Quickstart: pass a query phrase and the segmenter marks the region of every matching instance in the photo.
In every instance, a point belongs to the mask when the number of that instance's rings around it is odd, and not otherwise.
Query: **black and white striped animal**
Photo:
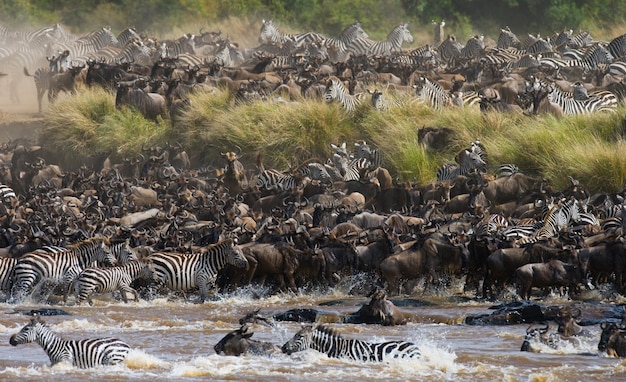
[[[95,293],[104,293],[120,291],[123,301],[128,303],[127,293],[133,294],[135,302],[139,300],[139,293],[131,287],[132,282],[138,279],[152,281],[156,281],[153,276],[154,274],[154,268],[150,262],[135,260],[120,266],[104,268],[91,267],[84,270],[79,274],[74,284],[76,300],[76,304],[79,305],[86,300],[91,305],[93,305],[92,296]]]
[[[363,38],[368,38],[368,34],[363,30],[361,24],[357,21],[345,28],[337,38],[326,38],[322,43],[327,49],[329,56],[330,62],[343,62],[347,60],[350,54],[348,48],[354,39]]]
[[[359,93],[354,95],[350,94],[349,90],[339,78],[332,76],[327,81],[324,96],[325,101],[329,103],[335,101],[341,103],[345,111],[351,113],[355,111],[358,105],[360,105],[366,93]]]
[[[431,81],[425,77],[420,77],[416,84],[413,85],[416,92],[416,96],[426,104],[436,110],[440,111],[445,107],[452,106],[452,100],[450,94],[438,84]]]
[[[131,348],[127,343],[115,338],[107,338],[72,340],[65,340],[54,333],[50,329],[40,317],[36,316],[16,334],[12,335],[9,342],[13,346],[35,342],[41,346],[49,357],[52,366],[62,362],[66,362],[74,366],[81,368],[90,368],[102,365],[113,365],[124,361],[128,354]]]
[[[416,344],[406,341],[390,341],[379,343],[372,343],[355,339],[348,339],[344,338],[332,328],[322,325],[314,327],[310,325],[300,330],[295,336],[282,346],[283,353],[290,354],[308,349],[310,348],[326,354],[328,357],[349,359],[359,361],[382,362],[397,358],[406,359],[416,359],[422,356],[419,348]]]
[[[0,291],[6,292],[10,292],[13,285],[15,270],[15,266],[18,260],[17,258],[4,257],[0,257]]]
[[[208,247],[205,252],[195,253],[190,254],[157,252],[148,256],[148,260],[153,262],[157,279],[171,290],[186,292],[198,288],[200,292],[200,301],[204,302],[207,298],[209,285],[214,284],[218,272],[228,264],[241,268],[247,269],[248,263],[241,250],[234,243],[232,239],[226,239]]]
[[[547,96],[550,101],[560,106],[565,115],[587,115],[596,112],[604,111],[615,112],[618,104],[616,96],[610,92],[604,93],[607,97],[601,96],[589,96],[589,98],[584,100],[576,100],[569,94],[561,90],[552,83],[549,87]]]
[[[42,113],[42,102],[44,94],[49,91],[50,85],[50,80],[52,76],[60,72],[63,72],[67,65],[67,61],[69,57],[69,50],[62,51],[56,56],[52,56],[52,58],[47,58],[49,62],[49,67],[43,67],[39,68],[31,75],[26,67],[24,67],[24,74],[27,76],[32,76],[34,80],[37,94],[38,108],[38,112]]]
[[[388,35],[386,40],[381,41],[377,41],[366,38],[357,38],[352,41],[348,47],[348,51],[351,52],[354,56],[365,55],[371,56],[374,55],[380,55],[384,56],[396,52],[400,52],[404,42],[412,43],[414,40],[408,28],[408,23],[401,23],[392,30]]]
[[[258,39],[259,43],[273,45],[282,45],[286,43],[292,43],[296,48],[308,43],[316,41],[323,41],[327,38],[319,33],[309,32],[294,34],[288,34],[280,32],[277,26],[273,22],[272,20],[263,20]]]
[[[12,300],[19,302],[29,294],[38,281],[47,280],[57,283],[67,281],[68,273],[72,273],[100,263],[106,266],[115,266],[115,259],[108,249],[103,238],[97,237],[83,241],[69,248],[58,251],[37,250],[20,257],[15,267],[15,281],[12,290]]]

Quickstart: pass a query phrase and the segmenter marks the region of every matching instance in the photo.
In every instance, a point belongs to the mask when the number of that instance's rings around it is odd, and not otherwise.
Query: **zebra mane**
[[[315,329],[315,331],[321,332],[322,334],[340,339],[343,339],[342,335],[335,329],[331,327],[324,325],[318,325]]]
[[[90,246],[94,247],[102,244],[103,243],[108,243],[108,238],[97,236],[96,237],[92,237],[80,242],[72,244],[69,248],[73,250],[85,248]]]
[[[223,248],[227,247],[234,246],[234,239],[230,238],[226,238],[228,239],[225,239],[209,246],[208,247],[209,250],[217,248]]]

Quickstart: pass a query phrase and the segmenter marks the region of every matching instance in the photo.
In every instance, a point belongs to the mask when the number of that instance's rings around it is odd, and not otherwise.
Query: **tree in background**
[[[393,26],[400,22],[408,22],[415,26],[428,26],[431,20],[440,21],[445,18],[448,31],[462,39],[478,33],[496,37],[501,27],[508,26],[517,34],[538,33],[548,35],[565,28],[577,30],[593,28],[606,30],[624,22],[623,18],[626,13],[626,2],[618,0],[373,0],[128,0],[3,0],[0,4],[0,20],[11,27],[26,26],[35,27],[59,22],[77,33],[93,30],[95,25],[108,25],[118,31],[130,25],[148,33],[164,33],[164,26],[180,28],[190,23],[213,24],[229,17],[245,17],[255,20],[271,18],[278,24],[293,31],[316,31],[332,36],[338,35],[343,28],[356,20],[360,21],[372,38],[384,39]]]

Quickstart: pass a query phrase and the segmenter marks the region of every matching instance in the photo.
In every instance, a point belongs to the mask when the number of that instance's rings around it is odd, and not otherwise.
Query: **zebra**
[[[439,54],[441,62],[442,62],[449,66],[454,66],[455,60],[461,56],[461,51],[464,47],[456,40],[456,36],[450,35],[435,49]]]
[[[609,64],[615,59],[608,50],[608,49],[600,44],[594,44],[585,51],[582,57],[574,59],[557,58],[549,57],[542,57],[540,61],[541,64],[549,66],[556,69],[580,67],[586,72],[593,71],[599,68],[600,64]]]
[[[405,42],[412,43],[414,40],[408,28],[408,23],[401,23],[392,30],[388,35],[386,40],[382,41],[375,41],[368,38],[356,38],[348,45],[348,50],[353,56],[366,55],[370,56],[375,55],[385,56],[395,52],[400,52],[403,43]]]
[[[362,103],[365,93],[358,93],[354,95],[350,94],[348,89],[341,80],[334,76],[331,76],[327,81],[324,96],[325,101],[328,103],[335,101],[340,102],[346,112],[351,113],[355,111],[358,105]]]
[[[511,176],[517,173],[519,173],[519,167],[516,165],[511,163],[507,163],[505,164],[501,164],[496,171],[496,178],[506,177]]]
[[[136,253],[130,246],[128,238],[127,240],[109,245],[108,249],[115,258],[117,265],[123,265],[129,262],[139,260]]]
[[[115,266],[115,258],[107,249],[104,239],[100,237],[96,237],[84,241],[69,248],[54,248],[51,252],[46,249],[38,250],[28,253],[21,257],[15,267],[15,281],[11,293],[11,301],[20,302],[32,289],[37,281],[50,280],[57,282],[72,280],[81,270],[98,262],[102,263],[106,266]]]
[[[286,174],[274,169],[263,170],[256,178],[256,185],[259,189],[266,190],[270,190],[283,191],[297,189],[302,182],[295,176],[290,174]]]
[[[87,61],[93,53],[98,51],[107,46],[118,46],[118,41],[115,35],[111,31],[111,27],[103,27],[94,31],[93,31],[82,37],[74,41],[74,42],[65,48],[70,51],[73,58],[72,61],[82,65],[86,65]]]
[[[124,47],[125,46],[130,42],[134,40],[137,40],[142,41],[141,37],[137,32],[135,28],[131,27],[125,29],[116,36],[116,38],[120,47]]]
[[[233,67],[241,64],[244,60],[243,54],[239,48],[235,45],[227,41],[223,41],[213,57],[212,61],[224,67]]]
[[[195,54],[195,35],[191,34],[185,34],[176,40],[164,42],[165,48],[164,57],[176,57],[181,54],[186,53],[191,54]]]
[[[593,93],[589,95],[589,98],[585,100],[577,100],[557,87],[550,83],[548,90],[548,99],[562,108],[564,115],[586,115],[595,112],[606,111],[615,112],[618,104],[617,97],[611,92],[603,93],[592,97]]]
[[[478,59],[484,54],[485,50],[484,36],[475,35],[467,41],[466,45],[461,49],[460,53],[460,57],[461,57],[467,60]]]
[[[433,20],[431,20],[431,24],[433,25],[433,46],[439,46],[443,41],[443,37],[445,34],[444,30],[445,24],[445,20],[441,19],[443,20],[439,23]]]
[[[532,233],[529,237],[522,238],[517,241],[516,245],[522,246],[543,240],[555,237],[557,233],[569,227],[570,223],[575,222],[580,220],[580,212],[578,204],[575,198],[571,198],[566,201],[560,201],[555,205],[550,208],[548,204],[545,208],[549,208],[543,220],[543,225]]]
[[[131,348],[127,343],[115,338],[107,338],[72,340],[67,340],[63,339],[50,330],[50,329],[40,317],[36,316],[17,333],[11,336],[9,341],[12,346],[35,342],[39,344],[44,350],[48,356],[53,366],[61,362],[66,362],[76,367],[83,368],[90,368],[102,365],[115,365],[125,360]]]
[[[19,204],[19,200],[13,188],[7,185],[0,183],[0,203],[8,207],[14,208]]]
[[[438,84],[430,81],[427,77],[420,77],[418,82],[414,85],[417,97],[431,107],[440,112],[445,107],[452,106],[452,100],[450,94]]]
[[[93,292],[102,293],[120,291],[123,301],[128,303],[127,293],[133,293],[135,302],[139,300],[139,293],[131,287],[132,282],[138,279],[157,281],[154,277],[154,268],[152,264],[148,262],[138,260],[134,260],[123,265],[114,267],[104,268],[87,268],[79,274],[74,284],[74,288],[76,299],[76,304],[79,305],[86,299],[89,305],[93,305],[92,296]],[[67,296],[63,296],[65,302]]]
[[[119,62],[134,63],[142,65],[147,65],[152,64],[152,52],[151,48],[145,45],[140,39],[135,39],[128,42],[113,58],[112,62]]]
[[[321,43],[326,47],[329,52],[329,59],[333,62],[345,62],[348,58],[349,54],[348,47],[352,42],[354,40],[360,38],[368,38],[368,34],[362,29],[361,23],[357,21],[344,29],[337,38],[327,38]]]
[[[626,55],[626,34],[623,34],[612,39],[607,46],[607,48],[613,57],[621,57]]]
[[[38,112],[42,113],[42,103],[43,95],[47,92],[49,92],[51,78],[54,74],[62,72],[67,68],[67,63],[70,53],[68,49],[59,53],[58,56],[54,56],[46,59],[49,61],[49,67],[42,67],[37,69],[32,76],[34,80],[37,93],[38,108]],[[27,67],[24,67],[24,74],[27,76],[31,76],[28,71]]]
[[[463,150],[456,155],[455,159],[458,165],[450,163],[442,165],[437,172],[437,180],[439,181],[453,179],[460,175],[466,175],[476,170],[483,171],[488,162],[488,158],[487,154],[479,140],[471,143],[471,148]]]
[[[156,278],[171,290],[186,292],[197,287],[200,292],[200,303],[204,302],[207,297],[209,284],[214,284],[218,272],[227,264],[240,268],[248,268],[248,263],[241,250],[234,243],[233,239],[226,239],[208,247],[205,252],[186,254],[157,252],[148,256],[148,260],[153,262]]]
[[[521,45],[521,42],[517,36],[512,32],[508,26],[504,27],[506,28],[501,29],[497,42],[496,47],[499,49],[506,49],[511,47],[520,49]]]
[[[293,43],[296,48],[300,47],[305,44],[310,42],[326,40],[326,37],[318,33],[313,32],[309,32],[297,34],[286,34],[279,31],[278,27],[274,24],[272,20],[263,20],[258,39],[259,43],[273,45],[282,45],[289,42]]]
[[[294,337],[284,344],[281,349],[285,353],[291,355],[292,353],[302,351],[310,348],[326,354],[328,357],[349,359],[351,360],[369,362],[384,362],[393,359],[417,359],[421,357],[421,353],[420,349],[416,344],[406,341],[390,341],[379,343],[372,343],[361,340],[343,338],[336,330],[324,325],[313,326],[307,325],[294,335]]]
[[[15,265],[17,264],[18,258],[4,257],[0,257],[0,291],[10,292],[13,285],[14,276],[15,272]]]

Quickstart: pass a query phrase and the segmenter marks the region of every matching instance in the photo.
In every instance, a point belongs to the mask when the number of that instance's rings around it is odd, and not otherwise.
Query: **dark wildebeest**
[[[240,328],[229,333],[214,346],[214,349],[217,354],[230,356],[253,355],[271,356],[281,354],[283,354],[279,346],[266,342],[251,339],[253,332],[248,332],[249,328],[247,324],[243,324]]]
[[[626,357],[626,332],[614,323],[603,322],[600,326],[602,330],[601,336],[598,345],[598,350],[602,351],[606,351],[609,356],[616,357]]]
[[[570,287],[570,290],[574,290],[581,283],[586,280],[587,268],[586,263],[571,264],[565,263],[559,260],[550,260],[549,262],[543,263],[532,263],[521,266],[515,271],[518,293],[522,299],[530,299],[532,287],[546,288],[553,287]]]
[[[387,326],[400,325],[406,324],[407,321],[402,311],[395,306],[391,301],[387,300],[385,291],[381,290],[376,290],[372,295],[370,302],[364,305],[356,312],[343,318],[344,323],[352,323],[379,324]]]

